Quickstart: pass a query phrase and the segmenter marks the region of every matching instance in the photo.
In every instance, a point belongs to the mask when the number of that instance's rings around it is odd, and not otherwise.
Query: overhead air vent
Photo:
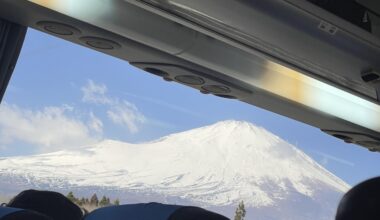
[[[333,134],[331,135],[337,138],[342,140],[347,143],[353,143],[353,142],[352,138],[345,135],[339,134]]]
[[[237,97],[229,95],[218,94],[214,94],[215,96],[223,98],[232,99],[237,99]]]
[[[57,22],[49,21],[39,21],[41,22],[37,22],[37,26],[46,31],[53,34],[58,35],[64,35],[68,36],[73,35],[77,35],[81,33],[82,32],[78,29],[72,26],[65,24]]]
[[[351,143],[363,146],[367,148],[368,150],[373,151],[380,152],[380,140],[375,137],[365,134],[357,133],[357,132],[337,131],[329,130],[325,130],[321,130],[326,133],[342,140],[346,142],[347,143]]]
[[[365,146],[369,151],[376,152],[380,152],[380,142],[372,141],[359,141],[355,143],[359,144],[357,145]]]
[[[180,75],[175,77],[175,80],[181,83],[187,84],[190,85],[202,85],[206,82],[200,77],[191,75]]]
[[[202,87],[203,90],[209,92],[209,93],[222,94],[230,93],[231,91],[229,87],[220,85],[207,85]]]
[[[153,68],[148,68],[150,67],[143,69],[148,72],[163,78],[165,77],[169,77],[169,74],[168,73],[163,71],[159,69]]]
[[[162,70],[155,68],[148,67],[143,69],[145,70],[145,71],[155,75],[161,77],[166,81],[170,82],[173,81],[173,80],[174,79],[170,78],[170,74],[169,74],[166,72]]]
[[[370,70],[368,71],[364,71],[361,76],[364,82],[372,84],[380,84],[380,72],[374,70]]]
[[[232,80],[227,79],[223,80],[214,76],[210,72],[210,74],[190,69],[182,66],[169,64],[151,63],[146,63],[132,62],[131,64],[137,67],[162,78],[167,81],[175,81],[185,85],[189,86],[198,90],[204,94],[212,94],[219,97],[230,99],[238,99],[243,100],[252,94],[252,92],[244,88],[232,84]]]
[[[81,37],[80,40],[85,44],[96,49],[107,50],[111,50],[121,48],[121,45],[111,40],[106,39],[98,37]]]

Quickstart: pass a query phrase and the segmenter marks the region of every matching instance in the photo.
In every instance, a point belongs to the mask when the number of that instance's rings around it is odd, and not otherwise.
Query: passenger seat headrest
[[[345,194],[340,203],[337,212],[336,216],[336,220],[363,220],[361,219],[370,220],[376,220],[380,219],[380,176],[363,182],[354,187]]]
[[[157,203],[142,203],[140,204],[134,204],[115,206],[106,207],[95,210],[86,216],[84,220],[102,220],[106,219],[119,220],[129,220],[129,219],[133,220],[137,219],[142,220],[148,220],[152,219],[159,220],[165,220],[169,218],[172,213],[176,210],[182,206],[170,205],[165,205]]]
[[[59,193],[50,191],[25,190],[13,198],[8,204],[9,207],[24,209],[34,211],[45,215],[55,220],[81,220],[83,216],[82,210],[75,204],[63,195]]]
[[[201,208],[195,207],[182,207],[178,209],[170,216],[169,220],[217,220],[227,220],[229,219],[219,214],[211,212]]]
[[[142,204],[134,204],[115,206],[107,207],[98,209],[92,212],[85,217],[84,220],[103,220],[107,219],[112,220],[133,220],[137,219],[142,220],[208,220],[228,220],[228,218],[220,215],[197,207],[193,207],[173,205],[168,205],[157,203],[144,203]]]
[[[0,207],[0,220],[54,220],[42,214],[32,211],[14,208],[6,207],[1,206],[3,207]]]

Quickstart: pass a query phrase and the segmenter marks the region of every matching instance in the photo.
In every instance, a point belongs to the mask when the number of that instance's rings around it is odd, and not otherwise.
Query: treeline
[[[74,194],[73,192],[69,192],[66,197],[71,201],[81,207],[91,207],[96,208],[109,206],[116,205],[120,205],[120,203],[119,199],[115,199],[113,202],[109,197],[104,196],[103,195],[99,201],[99,199],[96,193],[94,194],[89,198],[81,197],[82,198],[77,198]]]
[[[97,195],[96,193],[94,194],[89,198],[82,197],[80,198],[75,197],[74,193],[73,192],[69,192],[66,197],[71,201],[88,211],[91,211],[98,208],[103,207],[116,205],[120,205],[120,203],[119,199],[115,199],[115,200],[111,202],[111,198],[104,196],[99,200]],[[235,214],[234,220],[244,220],[246,215],[246,211],[245,206],[243,201],[241,201],[236,209]]]

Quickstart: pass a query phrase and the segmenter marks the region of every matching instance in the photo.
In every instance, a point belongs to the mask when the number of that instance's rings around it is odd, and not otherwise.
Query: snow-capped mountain
[[[96,187],[132,193],[139,195],[147,200],[163,196],[168,200],[178,198],[180,202],[202,205],[221,211],[228,209],[229,215],[242,199],[250,212],[251,219],[332,219],[339,197],[350,188],[347,184],[319,165],[300,150],[264,129],[247,122],[233,121],[224,121],[208,126],[167,136],[155,141],[141,144],[132,144],[109,140],[91,146],[81,147],[74,151],[64,151],[25,157],[0,158],[0,185],[10,181],[19,185],[31,187],[44,187],[55,189]]]

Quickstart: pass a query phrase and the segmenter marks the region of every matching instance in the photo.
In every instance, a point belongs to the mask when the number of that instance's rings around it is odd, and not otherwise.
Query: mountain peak
[[[0,161],[0,175],[25,176],[50,185],[66,183],[69,185],[86,186],[116,187],[122,189],[152,192],[172,196],[177,196],[210,205],[229,205],[244,200],[247,206],[256,207],[274,205],[277,200],[281,200],[293,194],[313,199],[323,191],[342,193],[348,189],[348,185],[316,163],[312,159],[295,147],[265,129],[243,121],[227,120],[203,127],[171,135],[153,142],[138,144],[131,144],[118,141],[106,140],[91,147],[77,153],[64,151],[46,155],[38,155],[31,157],[7,159]]]
[[[237,120],[229,119],[231,120],[226,120],[217,122],[209,126],[233,126],[237,127],[246,126],[252,126],[256,127],[255,126],[253,123],[246,121],[241,120]]]
[[[203,128],[211,127],[209,128],[218,128],[222,130],[227,129],[243,129],[262,130],[266,130],[261,127],[257,126],[252,123],[246,121],[234,120],[226,120],[218,122],[204,127]]]
[[[261,127],[255,125],[251,123],[246,121],[230,120],[224,120],[226,121],[221,121],[211,125],[203,127],[204,128],[210,128],[216,130],[214,131],[223,132],[227,132],[238,131],[236,132],[243,131],[255,133],[269,133],[267,130]],[[274,136],[276,135],[271,134]]]
[[[209,145],[215,143],[219,146],[219,152],[223,149],[228,152],[233,148],[237,149],[250,147],[261,148],[270,148],[282,141],[279,137],[271,133],[265,129],[257,126],[249,122],[232,120],[226,120],[202,127],[170,135],[153,142],[161,142],[170,143],[178,145],[178,143],[193,143],[194,147],[198,146],[200,147]],[[213,147],[208,150],[213,150]]]

